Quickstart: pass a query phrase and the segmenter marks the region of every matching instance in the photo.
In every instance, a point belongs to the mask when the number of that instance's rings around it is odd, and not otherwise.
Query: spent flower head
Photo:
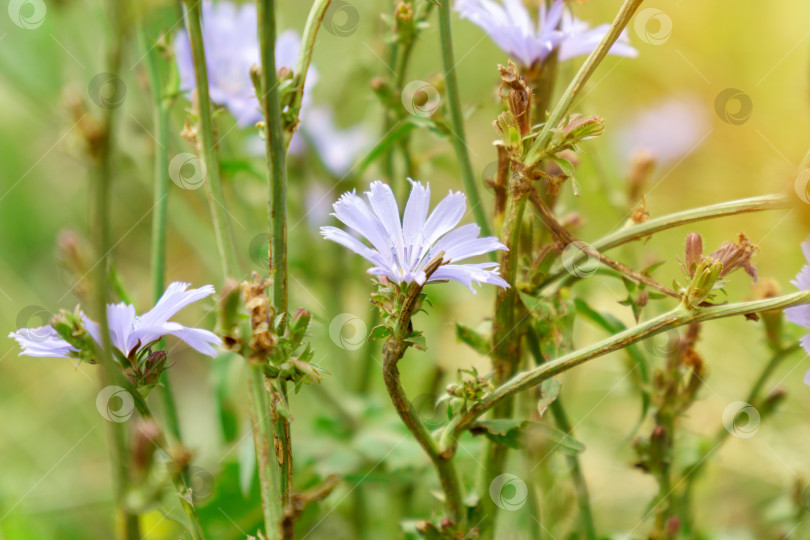
[[[508,284],[497,272],[497,262],[454,264],[459,261],[494,251],[508,249],[495,236],[479,238],[480,228],[474,223],[455,228],[466,211],[466,196],[460,192],[452,192],[440,202],[429,216],[430,188],[410,179],[412,189],[402,219],[394,194],[388,185],[380,181],[371,182],[369,191],[365,192],[368,203],[354,191],[344,193],[334,205],[334,216],[370,243],[370,247],[342,229],[330,226],[320,228],[324,237],[348,248],[370,261],[374,266],[367,271],[371,274],[383,277],[397,284],[414,282],[421,286],[428,282],[455,280],[467,286],[474,293],[472,283],[487,283],[506,288]],[[429,277],[424,270],[440,256],[442,263]]]
[[[482,28],[499,47],[526,67],[541,63],[556,49],[560,60],[564,60],[591,53],[609,30],[609,24],[603,24],[591,29],[587,23],[577,19],[565,10],[565,0],[555,0],[550,8],[546,8],[545,2],[540,2],[536,25],[521,0],[458,0],[455,5],[460,15]],[[612,47],[610,53],[621,56],[632,57],[637,56],[637,52],[629,43],[628,37],[624,33]]]
[[[741,268],[756,282],[758,277],[756,269],[750,260],[758,248],[741,232],[737,242],[724,242],[718,249],[707,255],[703,256],[703,239],[698,233],[689,233],[686,241],[685,258],[681,263],[682,268],[690,283],[684,290],[684,302],[686,306],[692,308],[697,306],[711,297],[713,292],[723,288],[727,282],[722,279],[731,273]]]

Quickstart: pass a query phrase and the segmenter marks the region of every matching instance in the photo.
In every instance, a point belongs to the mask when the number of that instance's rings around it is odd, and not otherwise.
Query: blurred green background
[[[576,234],[592,241],[627,221],[626,180],[630,153],[638,146],[633,130],[641,115],[675,101],[689,106],[660,116],[640,137],[665,141],[689,131],[680,155],[659,162],[644,192],[651,216],[721,201],[776,192],[789,194],[797,203],[792,210],[748,215],[665,232],[647,242],[616,250],[615,257],[630,263],[667,262],[656,274],[664,284],[677,277],[685,233],[699,231],[710,250],[743,231],[762,248],[755,260],[761,276],[774,277],[786,293],[803,260],[798,247],[810,228],[810,212],[794,193],[793,180],[810,140],[808,69],[810,5],[802,0],[785,0],[765,6],[754,2],[667,2],[651,0],[642,6],[660,8],[672,22],[671,36],[662,44],[645,43],[631,23],[627,35],[640,54],[636,59],[607,58],[574,108],[606,118],[605,136],[586,144],[577,178],[583,193],[576,199],[566,186],[559,211],[577,211],[586,223]],[[303,489],[331,472],[347,477],[332,495],[301,517],[300,538],[354,538],[354,523],[364,519],[371,538],[397,537],[400,517],[428,517],[435,507],[436,478],[388,405],[377,368],[363,384],[364,365],[379,364],[379,344],[354,348],[372,312],[367,300],[371,287],[364,260],[321,240],[316,227],[333,221],[307,198],[315,189],[325,202],[380,176],[376,168],[340,179],[328,174],[311,152],[290,162],[290,307],[304,306],[315,314],[312,336],[318,363],[331,373],[319,388],[307,387],[292,400],[297,482]],[[58,308],[73,308],[83,285],[58,262],[57,238],[67,228],[88,239],[89,176],[76,121],[66,104],[79,97],[90,116],[101,116],[87,92],[91,79],[104,70],[107,16],[103,3],[64,0],[47,2],[47,14],[39,27],[25,30],[0,14],[0,329],[40,325]],[[98,385],[95,367],[65,360],[18,357],[17,345],[8,338],[0,343],[0,539],[111,539],[113,508],[105,422],[94,406]],[[789,400],[751,439],[731,438],[697,486],[698,522],[711,539],[765,539],[784,516],[795,480],[808,474],[810,391],[801,382],[808,364],[797,354],[776,373],[769,385],[787,388]],[[171,376],[178,399],[183,432],[208,491],[201,510],[212,539],[242,538],[256,529],[260,513],[255,490],[245,499],[239,484],[239,464],[249,440],[245,407],[246,389],[241,363],[227,356],[211,361],[173,342]],[[615,538],[641,538],[648,525],[639,521],[656,490],[651,479],[632,467],[634,456],[626,439],[638,416],[638,404],[619,354],[603,357],[563,377],[563,395],[586,451],[582,457],[600,531]],[[127,93],[119,114],[112,216],[115,266],[140,312],[151,307],[149,249],[154,145],[151,106],[141,47],[133,37],[127,45],[122,73]],[[374,76],[388,76],[381,13],[392,11],[390,1],[350,0],[360,15],[358,30],[344,37],[321,31],[312,61],[321,74],[313,99],[333,106],[342,127],[364,122],[374,134],[382,133],[382,109],[368,84]],[[768,356],[761,327],[740,318],[707,325],[698,349],[710,368],[702,396],[684,421],[680,443],[687,450],[720,427],[722,411],[729,403],[742,399]],[[435,365],[448,372],[473,365],[487,372],[487,362],[454,339],[454,321],[476,326],[490,314],[494,290],[487,286],[474,295],[456,283],[428,288],[434,307],[416,321],[427,332],[428,352],[409,352],[401,367],[411,396],[436,393],[449,379],[434,380]],[[264,272],[261,252],[267,211],[262,157],[252,157],[253,129],[240,130],[226,112],[217,117],[227,194],[243,270]],[[482,180],[494,162],[492,121],[498,115],[496,65],[508,59],[477,27],[453,15],[455,47],[473,165]],[[167,279],[222,285],[204,190],[186,190],[170,183]],[[422,129],[411,136],[421,180],[432,182],[435,203],[447,189],[462,189],[450,142]],[[575,287],[574,294],[630,323],[632,319],[616,281],[594,277]],[[555,455],[542,465],[554,487],[545,495],[555,523],[575,518],[576,511],[561,459]],[[438,31],[433,20],[416,47],[408,79],[429,80],[441,71]],[[752,101],[750,118],[734,126],[716,113],[716,97],[727,88],[741,89]],[[150,37],[180,28],[177,4],[145,2]],[[176,508],[165,515],[156,509],[143,520],[145,539],[168,539],[180,536]],[[573,6],[578,16],[594,24],[610,21],[621,2],[604,0]],[[169,156],[192,150],[180,135],[189,102],[181,98],[173,107]],[[280,28],[302,30],[309,2],[280,1]],[[211,328],[213,302],[184,310],[177,320]],[[480,441],[466,437],[458,454],[471,484]],[[728,291],[732,301],[751,297],[750,282],[736,274]],[[577,322],[575,338],[581,345],[604,337],[588,323]],[[581,59],[563,64],[559,84],[571,79]],[[229,403],[224,429],[215,406],[215,394]],[[351,321],[330,338],[330,323],[347,312]],[[359,422],[351,433],[341,419],[341,408]],[[517,511],[503,518],[507,525],[531,519]],[[509,470],[517,474],[527,466],[515,455]],[[489,213],[493,196],[483,195]]]

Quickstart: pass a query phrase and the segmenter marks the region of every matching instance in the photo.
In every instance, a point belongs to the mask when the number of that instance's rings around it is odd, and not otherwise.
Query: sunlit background
[[[565,185],[558,212],[578,212],[584,224],[575,234],[592,241],[624,224],[628,218],[627,177],[631,155],[644,145],[661,158],[643,192],[651,217],[730,199],[784,192],[796,202],[793,210],[751,214],[672,230],[612,252],[619,260],[638,266],[665,261],[655,274],[666,285],[679,277],[685,234],[697,230],[710,250],[743,231],[761,248],[755,260],[761,277],[773,277],[786,293],[803,260],[798,246],[810,231],[810,214],[793,187],[810,139],[808,69],[810,4],[797,0],[774,3],[649,1],[642,6],[661,9],[672,30],[663,40],[657,21],[627,27],[639,58],[608,57],[575,105],[575,111],[605,117],[605,135],[586,144],[578,172],[579,198]],[[368,538],[398,538],[400,519],[431,516],[437,483],[429,463],[394,414],[381,384],[379,346],[362,341],[373,312],[367,299],[372,287],[364,260],[321,239],[316,227],[333,223],[329,206],[341,193],[380,177],[379,165],[335,176],[311,149],[291,159],[289,185],[290,306],[312,310],[316,362],[330,373],[319,388],[306,387],[292,399],[296,484],[302,489],[333,473],[345,478],[332,495],[306,512],[299,523],[300,538],[356,538],[359,522]],[[86,115],[101,116],[90,83],[104,68],[109,33],[103,3],[62,0],[49,2],[42,24],[26,30],[0,12],[0,330],[44,324],[55,310],[74,307],[90,281],[66,270],[58,244],[75,241],[92,268],[89,174],[77,117],[68,104],[81,100]],[[12,339],[0,340],[0,539],[111,539],[114,505],[105,421],[96,409],[97,367],[65,360],[20,357]],[[697,522],[708,538],[744,540],[776,537],[799,507],[790,499],[810,470],[810,390],[801,383],[808,364],[799,353],[778,369],[766,386],[786,388],[789,399],[748,438],[730,437],[696,485]],[[238,539],[255,532],[262,517],[256,482],[239,476],[250,457],[245,378],[240,360],[225,355],[212,361],[172,341],[171,370],[186,444],[193,450],[203,496],[201,514],[211,539]],[[618,352],[586,364],[563,377],[563,398],[586,451],[581,455],[600,533],[609,538],[643,538],[651,523],[641,520],[657,489],[651,478],[635,468],[629,439],[640,412],[624,356]],[[143,61],[146,48],[133,31],[127,43],[122,72],[126,94],[118,113],[112,214],[115,269],[140,312],[151,307],[150,254],[154,136],[151,99]],[[338,126],[365,125],[373,144],[383,133],[383,110],[370,85],[374,76],[390,77],[382,14],[392,12],[392,1],[349,0],[360,16],[357,30],[343,36],[321,30],[312,60],[320,75],[312,100],[332,107]],[[744,397],[769,355],[761,325],[737,318],[706,325],[698,348],[709,368],[700,399],[684,420],[677,446],[684,462],[721,427],[723,409]],[[487,361],[455,340],[454,321],[476,327],[491,314],[494,288],[484,287],[475,295],[456,283],[427,288],[434,306],[415,320],[427,335],[428,352],[410,351],[400,366],[411,396],[440,392],[459,366],[488,371]],[[223,172],[242,271],[265,272],[266,185],[261,147],[254,128],[238,128],[226,111],[216,116]],[[495,162],[493,121],[499,112],[497,65],[508,59],[479,28],[453,15],[455,49],[473,168],[481,185]],[[170,185],[167,279],[220,286],[220,270],[204,191]],[[536,467],[551,486],[542,496],[544,538],[560,538],[577,513],[563,458],[558,455],[527,464],[516,451],[507,469],[518,476]],[[432,183],[434,203],[450,189],[463,189],[450,141],[424,129],[411,132],[418,179]],[[626,295],[619,281],[594,276],[575,286],[573,294],[632,323],[630,309],[617,304]],[[433,19],[416,46],[407,79],[436,82],[441,69],[437,23]],[[146,34],[152,39],[183,27],[177,3],[150,1]],[[142,521],[145,539],[172,539],[181,534],[176,507],[167,514],[154,510]],[[180,135],[190,103],[181,97],[172,109],[169,157],[193,150]],[[576,15],[594,24],[611,21],[621,2],[604,0],[572,5]],[[309,2],[280,1],[280,28],[303,29]],[[471,486],[481,441],[466,436],[458,456]],[[178,321],[213,328],[213,302],[184,310]],[[521,528],[526,539],[536,525],[527,507],[502,514],[503,523]],[[727,289],[729,301],[752,297],[751,281],[737,273]],[[605,336],[583,319],[575,327],[575,341],[582,346]],[[557,91],[574,75],[581,58],[562,64]],[[651,304],[648,315],[673,305],[667,299]],[[398,193],[404,192],[404,176],[389,179]],[[493,195],[485,190],[483,203],[491,214]]]

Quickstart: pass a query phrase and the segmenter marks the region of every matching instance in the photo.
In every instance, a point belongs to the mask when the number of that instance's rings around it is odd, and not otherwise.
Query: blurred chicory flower
[[[172,282],[153,308],[140,316],[136,316],[134,306],[123,303],[107,305],[107,314],[112,345],[126,357],[130,358],[168,334],[177,337],[199,352],[212,357],[216,355],[215,345],[221,345],[220,338],[208,330],[188,327],[168,320],[187,305],[215,293],[213,286],[207,285],[197,289],[188,290],[189,283]],[[22,348],[21,355],[40,357],[71,357],[80,351],[57,332],[51,325],[37,328],[24,328],[10,334]],[[100,325],[84,315],[79,314],[87,331],[97,343],[101,343]]]
[[[565,0],[556,0],[547,11],[544,1],[540,3],[537,24],[534,23],[527,9],[520,0],[504,0],[500,3],[494,0],[457,0],[456,9],[461,15],[483,29],[498,46],[526,67],[543,62],[555,49],[559,49],[559,59],[562,61],[591,53],[611,27],[607,23],[591,29],[586,22],[578,20],[565,10]],[[611,48],[610,53],[621,56],[634,57],[639,53],[630,45],[625,32]]]
[[[401,220],[397,202],[390,187],[381,181],[372,182],[366,194],[368,205],[355,191],[344,193],[334,205],[334,216],[355,232],[365,238],[374,248],[369,247],[342,229],[328,226],[320,228],[324,237],[352,250],[374,264],[368,273],[389,279],[397,284],[414,282],[420,285],[430,282],[455,280],[467,286],[475,294],[472,283],[487,283],[506,288],[508,284],[497,272],[497,263],[451,264],[461,260],[495,251],[509,249],[494,236],[479,238],[480,228],[472,223],[454,229],[466,211],[466,196],[460,192],[452,192],[440,202],[429,216],[430,188],[410,179],[412,190]],[[443,262],[428,279],[424,270],[441,253]]]
[[[202,28],[210,95],[213,102],[224,106],[233,114],[239,125],[244,127],[254,124],[263,118],[250,74],[251,66],[261,64],[257,33],[257,18],[255,4],[247,3],[240,6],[224,1],[214,3],[205,1],[202,10]],[[180,79],[180,90],[190,91],[196,88],[194,67],[189,39],[185,29],[175,35],[174,48]],[[300,39],[296,31],[288,30],[278,35],[275,52],[277,69],[284,67],[291,69],[295,65],[300,47]],[[311,69],[307,81],[307,87],[315,83]]]
[[[801,247],[808,264],[804,265],[796,277],[796,278],[790,282],[801,290],[810,290],[810,237],[802,243]],[[806,328],[810,329],[810,305],[804,304],[784,309],[785,317],[791,322]],[[810,333],[800,338],[800,342],[805,351],[810,355]],[[805,376],[805,383],[810,385],[810,370]]]

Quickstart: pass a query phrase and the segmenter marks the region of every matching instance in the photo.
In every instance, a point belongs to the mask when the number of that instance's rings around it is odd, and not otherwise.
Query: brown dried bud
[[[708,255],[708,258],[719,262],[724,266],[719,277],[724,277],[738,268],[742,268],[757,282],[757,273],[756,269],[751,262],[751,258],[758,248],[741,232],[736,243],[732,242],[726,242],[722,244],[720,248]]]
[[[642,196],[641,202],[632,210],[630,219],[636,224],[645,223],[649,217],[650,213],[646,208],[646,199]]]
[[[697,268],[703,258],[703,246],[702,237],[697,233],[690,233],[687,237],[686,242],[685,259],[682,265],[684,272],[693,278]]]

